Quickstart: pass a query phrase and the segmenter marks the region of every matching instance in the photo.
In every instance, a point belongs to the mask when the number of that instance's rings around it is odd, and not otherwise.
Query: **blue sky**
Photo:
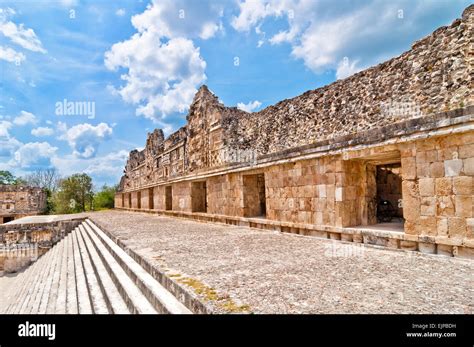
[[[413,42],[429,34],[440,26],[450,24],[471,2],[462,0],[364,0],[357,1],[343,0],[249,0],[209,1],[159,0],[89,1],[85,0],[25,1],[0,1],[0,170],[9,170],[19,176],[40,168],[56,167],[63,176],[83,171],[93,176],[96,186],[118,183],[129,151],[144,146],[147,132],[161,126],[167,135],[185,124],[187,109],[195,92],[201,84],[206,84],[227,106],[237,106],[248,111],[256,111],[282,100],[325,85],[400,54],[409,49]],[[72,106],[87,105],[90,110],[77,108],[62,110],[57,107],[66,100]]]

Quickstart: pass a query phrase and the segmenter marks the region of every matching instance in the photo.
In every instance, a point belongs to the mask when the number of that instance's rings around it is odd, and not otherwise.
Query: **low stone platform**
[[[232,226],[198,222],[143,213],[116,211],[108,211],[90,214],[91,219],[122,246],[137,262],[151,267],[148,271],[166,279],[170,287],[183,288],[192,293],[212,312],[299,313],[474,313],[474,264],[472,260],[385,248],[374,245],[340,241],[284,233],[273,230],[261,230],[240,226]]]

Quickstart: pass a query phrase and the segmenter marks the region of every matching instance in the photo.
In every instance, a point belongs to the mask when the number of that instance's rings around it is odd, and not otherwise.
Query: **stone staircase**
[[[87,219],[64,238],[53,246],[50,250],[22,273],[18,274],[12,281],[15,281],[3,295],[3,303],[2,313],[15,314],[105,314],[113,313],[152,314],[160,313],[187,314],[193,313],[186,307],[91,221]]]

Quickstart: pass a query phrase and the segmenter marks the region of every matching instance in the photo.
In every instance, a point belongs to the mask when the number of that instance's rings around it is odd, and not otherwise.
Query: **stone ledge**
[[[124,208],[114,208],[118,210],[147,213],[179,218],[191,219],[202,222],[208,222],[242,226],[254,228],[321,238],[345,241],[380,246],[387,248],[416,251],[423,253],[445,255],[462,257],[474,259],[474,240],[465,238],[450,238],[443,236],[436,237],[429,235],[414,235],[396,231],[366,230],[366,226],[356,227],[338,227],[323,225],[301,224],[256,218],[238,217],[180,211],[156,210],[148,210]]]

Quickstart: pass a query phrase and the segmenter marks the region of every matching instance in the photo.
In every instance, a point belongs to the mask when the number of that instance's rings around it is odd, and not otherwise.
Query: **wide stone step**
[[[24,271],[15,277],[4,297],[9,304],[3,304],[2,313],[27,314],[87,314],[128,313],[151,314],[161,313],[188,314],[193,313],[186,307],[91,221],[86,220]]]
[[[103,293],[99,284],[99,280],[96,276],[92,263],[91,259],[84,242],[82,234],[82,226],[79,226],[76,235],[79,250],[83,264],[85,278],[89,295],[90,300],[92,305],[92,309],[93,313],[100,314],[105,314],[109,313],[106,301],[104,297],[105,291]]]
[[[131,313],[127,306],[118,289],[115,285],[111,275],[109,273],[92,242],[90,238],[87,234],[84,228],[80,225],[80,232],[88,253],[90,256],[92,266],[102,292],[105,293],[104,299],[105,299],[109,312],[117,314]]]
[[[148,314],[158,313],[155,309],[128,275],[121,266],[115,259],[98,237],[90,228],[88,224],[83,223],[87,234],[92,242],[93,245],[97,251],[104,265],[127,305],[131,313]]]
[[[188,314],[193,313],[184,305],[131,257],[91,221],[88,218],[83,225],[87,231],[94,233],[106,247],[108,251],[112,254],[115,259],[144,294],[148,300],[159,313],[184,314]]]

